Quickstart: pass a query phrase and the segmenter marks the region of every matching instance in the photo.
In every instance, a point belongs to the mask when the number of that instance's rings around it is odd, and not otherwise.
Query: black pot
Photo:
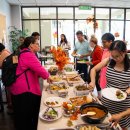
[[[58,71],[59,70],[55,70],[53,71],[47,71],[51,74],[49,75],[56,75]]]
[[[100,109],[104,111],[105,113],[105,115],[103,117],[99,118],[93,118],[88,116],[84,116],[82,117],[83,121],[84,121],[91,124],[95,124],[100,123],[104,120],[108,113],[108,112],[107,108],[102,105],[95,103],[91,103],[87,104],[83,104],[80,108],[81,115],[83,110],[84,109],[88,107],[95,107]]]

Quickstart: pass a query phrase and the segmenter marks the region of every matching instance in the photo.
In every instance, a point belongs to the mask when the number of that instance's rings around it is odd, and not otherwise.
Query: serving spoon
[[[93,111],[90,111],[85,114],[81,114],[81,117],[88,116],[93,116],[97,113]]]

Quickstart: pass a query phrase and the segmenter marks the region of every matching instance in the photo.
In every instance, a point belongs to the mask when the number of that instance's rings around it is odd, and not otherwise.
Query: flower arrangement
[[[52,48],[51,46],[50,52],[53,54],[55,62],[56,62],[56,66],[57,65],[59,70],[62,71],[63,70],[65,65],[68,63],[69,59],[63,49],[60,47],[55,48],[54,45]]]

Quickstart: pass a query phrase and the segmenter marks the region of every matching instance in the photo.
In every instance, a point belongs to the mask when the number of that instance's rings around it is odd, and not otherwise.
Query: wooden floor
[[[0,130],[16,130],[14,128],[13,115],[9,115],[7,112],[7,106],[5,103],[4,108],[5,108],[4,112],[0,112]]]

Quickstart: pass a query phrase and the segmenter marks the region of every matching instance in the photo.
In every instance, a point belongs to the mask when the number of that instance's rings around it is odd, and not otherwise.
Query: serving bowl
[[[74,87],[74,92],[76,95],[77,96],[88,95],[91,90],[88,89],[87,84],[79,84]]]
[[[64,92],[68,92],[68,85],[67,87],[65,83],[52,83],[54,84],[50,84],[50,89],[51,93],[60,95],[60,92],[62,94]],[[66,95],[67,95],[67,94],[66,93]]]
[[[87,104],[83,104],[80,108],[81,115],[84,114],[85,114],[89,111],[92,111],[96,113],[94,116],[88,116],[86,115],[87,116],[82,116],[82,120],[86,122],[91,124],[95,124],[103,122],[103,121],[106,117],[108,113],[108,111],[106,107],[100,104],[96,103],[91,103]]]
[[[49,68],[48,71],[50,74],[51,75],[56,75],[58,71],[58,68],[54,66],[53,66]]]

